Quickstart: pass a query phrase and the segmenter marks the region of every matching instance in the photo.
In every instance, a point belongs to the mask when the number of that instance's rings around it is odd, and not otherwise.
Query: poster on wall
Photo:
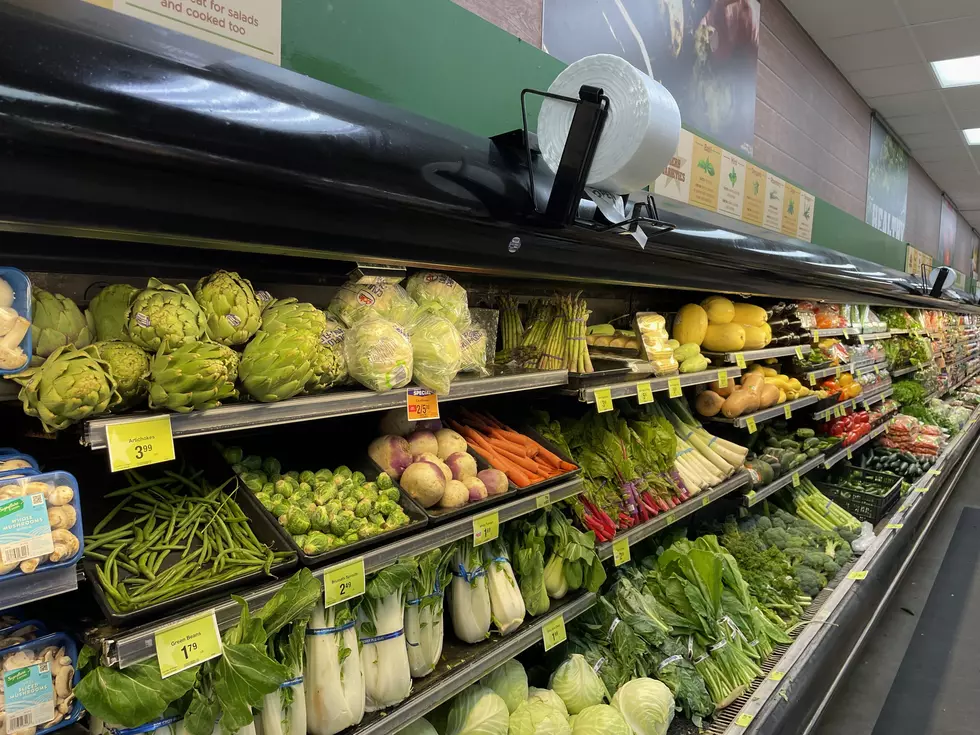
[[[924,266],[926,277],[931,272],[933,265],[933,260],[932,256],[910,245],[907,244],[905,272],[921,278]]]
[[[939,248],[940,257],[943,265],[954,267],[954,256],[956,244],[957,217],[954,206],[943,196],[941,202],[941,210]]]
[[[878,230],[900,240],[904,239],[907,210],[908,176],[908,156],[899,144],[886,130],[877,118],[872,117],[866,211],[866,222]]]
[[[755,130],[756,83],[760,14],[760,0],[737,0],[726,2],[710,0],[543,0],[542,49],[566,64],[600,52],[621,56],[666,87],[677,101],[684,123],[716,140],[729,149],[752,156]]]
[[[91,3],[167,28],[277,65],[281,64],[281,0],[87,0]]]

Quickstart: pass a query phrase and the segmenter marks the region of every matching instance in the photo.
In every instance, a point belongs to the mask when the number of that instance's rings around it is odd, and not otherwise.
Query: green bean
[[[159,478],[154,480],[143,482],[123,488],[115,490],[105,494],[104,497],[117,497],[123,495],[130,495],[136,491],[163,484],[167,481],[163,478]]]

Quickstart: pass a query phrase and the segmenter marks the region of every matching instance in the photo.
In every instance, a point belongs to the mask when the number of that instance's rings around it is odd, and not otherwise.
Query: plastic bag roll
[[[631,193],[651,184],[662,172],[674,154],[678,143],[681,126],[680,114],[676,101],[664,87],[620,57],[599,53],[574,62],[561,72],[549,88],[549,92],[578,99],[581,85],[589,85],[601,88],[609,100],[608,111],[587,180],[588,185],[600,190],[617,194]],[[575,109],[572,103],[547,98],[543,101],[538,123],[538,140],[542,156],[552,171],[557,171]]]

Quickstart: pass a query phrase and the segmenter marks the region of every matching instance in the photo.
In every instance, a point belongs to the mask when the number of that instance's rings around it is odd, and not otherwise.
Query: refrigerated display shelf
[[[749,480],[749,474],[743,470],[739,470],[733,476],[716,486],[705,490],[674,508],[628,530],[617,534],[615,540],[601,544],[597,548],[597,552],[602,561],[613,557],[613,544],[625,537],[631,546],[707,506],[712,502],[746,485]]]
[[[913,373],[927,366],[928,365],[911,365],[899,368],[890,371],[891,376],[894,378]]]
[[[870,405],[882,400],[892,394],[893,391],[890,380],[885,386],[878,388],[871,392],[859,395],[857,397],[840,402],[832,406],[813,413],[812,417],[816,420],[825,420],[832,417],[836,409],[855,409],[859,406]]]
[[[893,336],[900,335],[906,335],[910,333],[910,331],[906,329],[890,329],[889,334]]]
[[[847,454],[853,455],[854,452],[863,447],[882,434],[887,430],[888,419],[886,418],[866,435],[847,447],[844,447],[826,456],[823,465],[824,469],[829,469],[842,460],[851,458]],[[894,411],[885,415],[889,418]]]
[[[734,352],[716,352],[702,351],[702,354],[710,358],[719,359],[731,364],[737,364],[739,356],[745,361],[749,361],[790,356],[797,354],[797,349],[802,354],[808,354],[813,348],[809,345],[804,344],[802,345],[797,345],[748,351]]]
[[[745,505],[750,507],[760,502],[779,490],[793,483],[794,476],[802,478],[805,474],[821,465],[825,458],[825,454],[819,454],[801,465],[785,475],[762,487],[757,490],[748,491],[745,495]]]
[[[450,699],[502,664],[542,641],[544,626],[561,615],[567,623],[586,611],[595,603],[596,597],[593,593],[584,593],[556,603],[547,614],[532,619],[529,615],[517,631],[505,637],[493,635],[484,642],[474,645],[458,644],[447,631],[442,658],[435,671],[428,676],[414,681],[411,695],[401,703],[385,710],[365,715],[365,719],[357,726],[346,731],[351,735],[384,735],[395,733]]]
[[[710,421],[732,425],[738,428],[746,428],[751,418],[756,424],[780,417],[790,418],[797,409],[816,403],[820,398],[815,395],[809,395],[795,400],[776,405],[772,407],[730,419],[719,416],[711,417]],[[790,415],[786,414],[786,409],[790,409]]]
[[[472,535],[474,519],[495,512],[500,524],[533,512],[550,504],[577,495],[584,489],[581,478],[577,477],[560,484],[484,512],[477,512],[406,538],[402,538],[362,554],[366,574],[385,568],[399,559],[418,555]],[[211,605],[203,604],[157,623],[144,625],[106,636],[103,642],[103,655],[106,662],[124,668],[153,656],[154,637],[156,633],[182,619],[195,617],[214,610],[220,630],[235,624],[239,617],[239,606],[228,597]],[[279,581],[239,593],[253,611],[265,604],[285,582]],[[357,555],[341,560],[332,560],[331,564],[312,571],[314,576],[322,579],[325,569],[344,563]]]
[[[855,333],[855,330],[844,328],[811,329],[810,331],[813,342],[817,342],[821,339],[828,337],[845,337],[852,333]]]
[[[211,410],[169,414],[173,438],[180,438],[280,425],[406,407],[407,391],[403,388],[382,393],[365,390],[336,391],[320,395],[299,397],[276,403],[245,403],[224,405]],[[569,381],[566,369],[495,375],[488,377],[464,377],[454,382],[450,393],[439,397],[440,402],[453,401],[563,386]],[[107,448],[107,427],[137,421],[160,414],[141,413],[124,416],[99,418],[86,421],[83,425],[81,443],[93,449]]]
[[[651,377],[639,380],[591,385],[577,389],[564,389],[564,393],[577,396],[579,401],[592,404],[596,402],[595,395],[596,391],[609,390],[612,400],[638,396],[638,386],[648,384],[653,393],[669,391],[672,381],[676,381],[675,386],[686,387],[711,383],[720,379],[720,374],[724,373],[727,380],[732,380],[741,376],[741,369],[737,367],[730,367],[721,369],[711,369],[699,372],[660,377]]]
[[[819,370],[806,372],[804,376],[811,386],[820,378],[832,376],[838,376],[846,372],[856,374],[860,371],[873,370],[876,366],[879,370],[887,368],[887,362],[883,360],[875,362],[868,360],[856,362],[825,368]]]
[[[847,336],[852,339],[856,339],[860,342],[874,341],[888,339],[894,335],[888,330],[887,332],[863,333],[858,333],[856,332]]]

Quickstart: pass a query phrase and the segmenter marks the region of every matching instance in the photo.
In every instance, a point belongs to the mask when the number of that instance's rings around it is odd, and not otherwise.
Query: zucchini
[[[820,454],[820,450],[815,447],[811,447],[810,449],[807,449],[805,453],[807,457],[812,458],[817,456]]]
[[[803,453],[800,453],[795,455],[790,464],[790,468],[794,468],[804,463],[808,459],[807,455]]]

